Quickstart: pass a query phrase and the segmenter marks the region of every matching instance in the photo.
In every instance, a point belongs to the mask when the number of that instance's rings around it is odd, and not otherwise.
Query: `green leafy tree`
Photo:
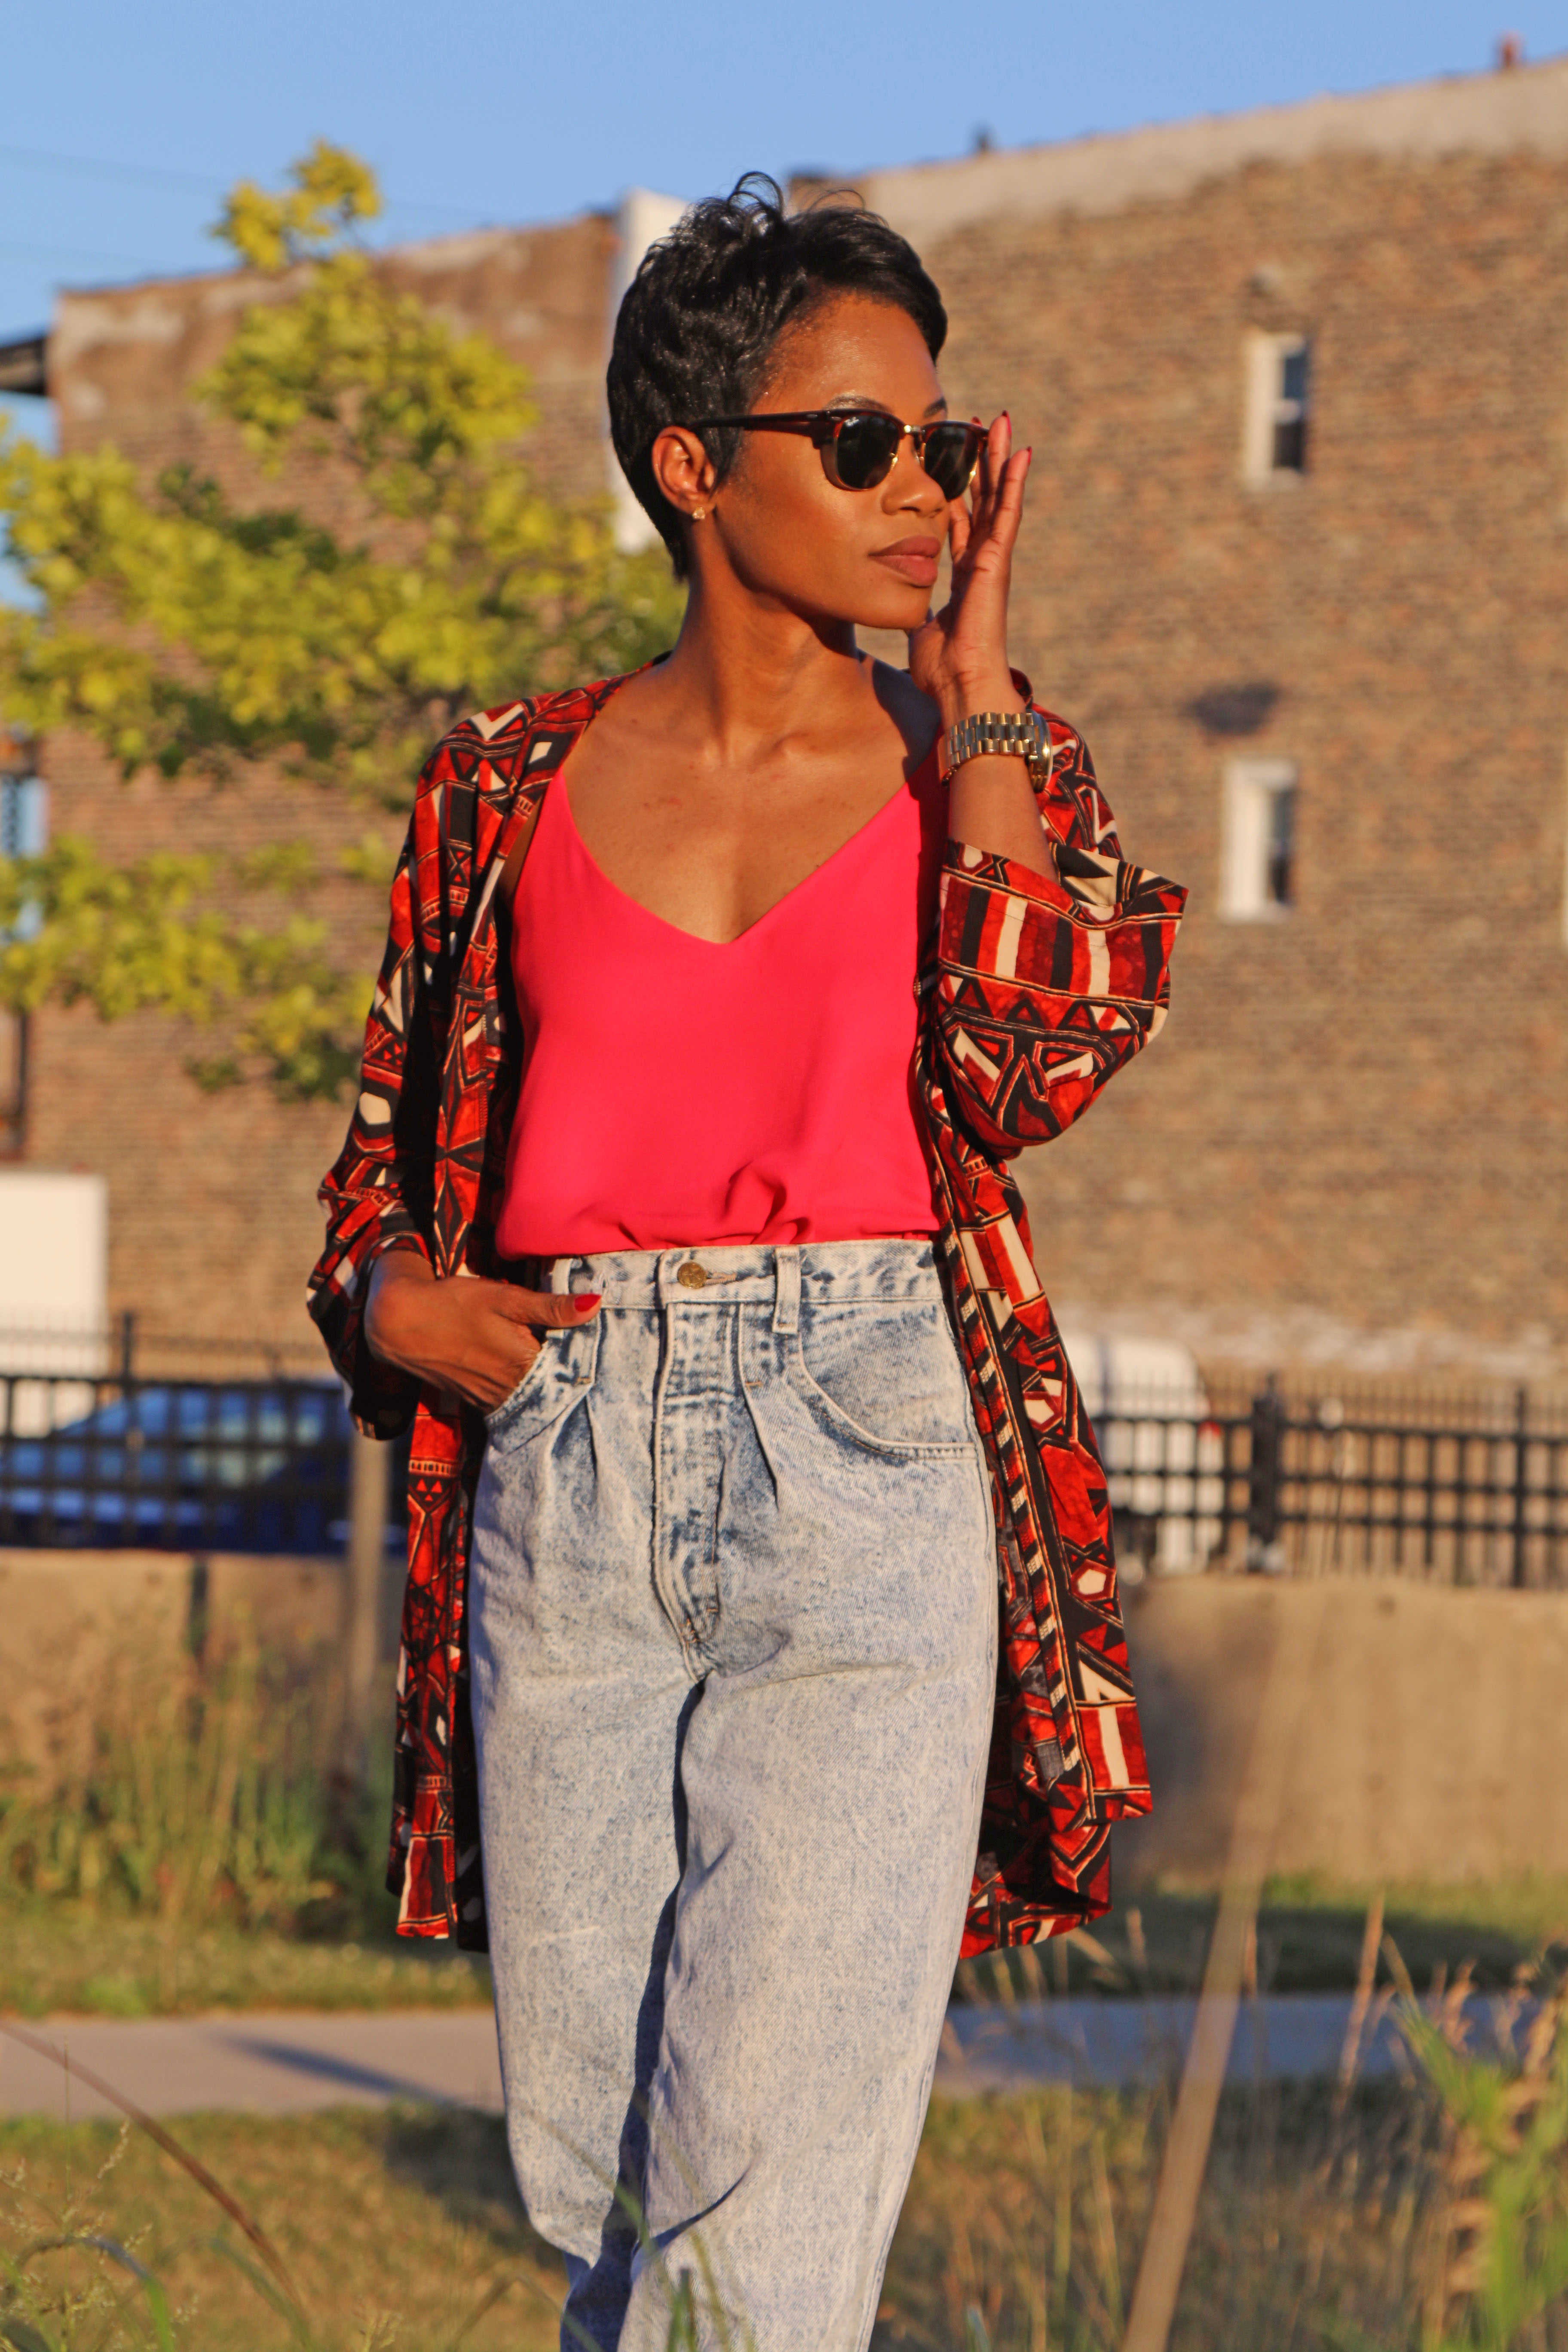
[[[21,440],[0,438],[0,528],[33,595],[30,607],[0,609],[0,709],[14,727],[82,730],[128,777],[147,770],[264,793],[280,774],[331,793],[344,848],[325,868],[304,843],[236,860],[169,852],[114,866],[84,840],[62,837],[41,858],[0,860],[0,1004],[90,1003],[105,1019],[152,1007],[209,1026],[216,1050],[193,1067],[209,1084],[258,1074],[297,1098],[333,1093],[354,1068],[365,979],[334,965],[327,927],[300,908],[329,872],[384,888],[386,812],[406,805],[413,772],[456,719],[522,692],[629,667],[673,641],[680,606],[662,555],[617,553],[603,505],[565,505],[535,486],[522,456],[534,415],[522,372],[484,337],[457,332],[390,279],[356,237],[381,207],[374,175],[351,154],[319,142],[280,194],[237,185],[215,233],[271,289],[245,312],[225,355],[195,392],[235,452],[223,475],[182,465],[149,481],[113,446],[55,457]]]

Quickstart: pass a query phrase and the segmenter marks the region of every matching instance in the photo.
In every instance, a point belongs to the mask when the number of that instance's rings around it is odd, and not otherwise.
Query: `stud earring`
[[[703,507],[691,510],[690,520],[697,523],[706,518],[706,510]]]

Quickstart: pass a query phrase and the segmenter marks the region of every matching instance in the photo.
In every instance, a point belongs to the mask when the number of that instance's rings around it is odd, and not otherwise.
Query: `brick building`
[[[104,1026],[90,1013],[47,1009],[26,1022],[24,1050],[10,1022],[0,1055],[0,1146],[27,1168],[105,1171],[109,1184],[106,1314],[134,1313],[145,1331],[258,1339],[297,1349],[311,1368],[324,1360],[302,1312],[304,1278],[321,1244],[315,1187],[342,1140],[346,1108],[280,1105],[261,1089],[204,1094],[185,1067],[204,1048],[200,1033],[148,1014]],[[190,387],[216,359],[244,307],[289,285],[217,273],[61,297],[46,343],[0,352],[0,383],[48,394],[66,453],[108,439],[151,470],[184,460],[234,471],[237,458],[190,398]],[[392,256],[389,273],[461,329],[481,329],[529,368],[540,414],[531,456],[542,473],[571,495],[604,489],[602,388],[608,290],[618,251],[616,218],[595,215],[545,227],[446,237]],[[143,776],[126,786],[88,741],[62,735],[37,748],[53,835],[85,834],[108,854],[130,858],[160,845],[239,851],[272,839],[328,839],[328,814],[310,792],[279,782],[270,791],[223,792]],[[369,981],[380,958],[381,933],[365,893],[325,893],[317,909],[344,927]],[[0,740],[0,773],[21,771],[23,747]],[[385,828],[389,878],[401,828]],[[12,792],[16,815],[37,815]],[[0,1218],[7,1201],[0,1160]]]
[[[1084,1124],[1026,1170],[1043,1271],[1075,1322],[1184,1337],[1208,1360],[1459,1365],[1539,1373],[1568,1368],[1568,61],[876,175],[857,184],[922,251],[953,320],[943,375],[955,409],[1007,407],[1037,457],[1016,587],[1016,647],[1042,695],[1085,730],[1132,853],[1194,889],[1167,1032]],[[112,1302],[188,1322],[192,1284],[238,1328],[291,1328],[317,1227],[310,1193],[341,1118],[196,1093],[164,1024],[110,1030],[54,1013],[34,1024],[24,1150],[35,1164],[108,1169]],[[542,411],[541,462],[574,488],[603,479],[599,389],[613,278],[624,266],[614,219],[595,217],[408,249],[396,268],[529,362]],[[46,361],[65,446],[107,433],[147,459],[183,452],[195,428],[182,391],[253,288],[217,277],[62,300]],[[47,746],[55,826],[127,842],[225,822],[217,803],[108,782],[79,747]]]

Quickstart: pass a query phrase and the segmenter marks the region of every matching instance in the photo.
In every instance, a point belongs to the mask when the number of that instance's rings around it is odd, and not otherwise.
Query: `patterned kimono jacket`
[[[1110,1823],[1150,1810],[1150,1787],[1118,1601],[1105,1475],[1052,1315],[1034,1269],[1023,1203],[1005,1163],[1023,1147],[1057,1136],[1162,1025],[1183,890],[1123,861],[1084,745],[1071,728],[1044,711],[1051,754],[1035,772],[1051,860],[1041,873],[950,840],[942,862],[937,925],[921,955],[918,1076],[939,1227],[936,1247],[991,1475],[996,1527],[1001,1638],[994,1734],[964,1945],[966,1952],[1031,1942],[1098,1916],[1108,1907]],[[408,1569],[402,1626],[391,1885],[404,1932],[484,1948],[486,1931],[467,1648],[465,1572],[484,1431],[479,1412],[384,1365],[365,1346],[362,1312],[372,1265],[388,1249],[417,1251],[440,1276],[500,1274],[493,1244],[521,1063],[499,881],[510,853],[536,820],[548,782],[618,680],[512,704],[462,722],[442,741],[425,768],[392,891],[390,933],[367,1026],[361,1091],[342,1153],[322,1185],[327,1243],[310,1280],[310,1305],[363,1432],[390,1440],[413,1425],[408,1476]]]

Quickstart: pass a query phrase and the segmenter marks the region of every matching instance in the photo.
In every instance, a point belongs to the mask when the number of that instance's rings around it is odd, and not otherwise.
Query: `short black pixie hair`
[[[823,299],[847,292],[896,305],[914,320],[934,359],[946,339],[947,319],[938,290],[911,247],[880,217],[839,196],[791,215],[775,181],[756,173],[746,174],[729,194],[693,205],[670,233],[649,247],[619,309],[606,377],[613,446],[633,491],[664,539],[679,578],[687,572],[680,519],[658,488],[650,465],[653,442],[664,428],[706,416],[746,413],[782,331]],[[732,429],[708,429],[701,437],[721,481],[733,466],[743,436]]]

